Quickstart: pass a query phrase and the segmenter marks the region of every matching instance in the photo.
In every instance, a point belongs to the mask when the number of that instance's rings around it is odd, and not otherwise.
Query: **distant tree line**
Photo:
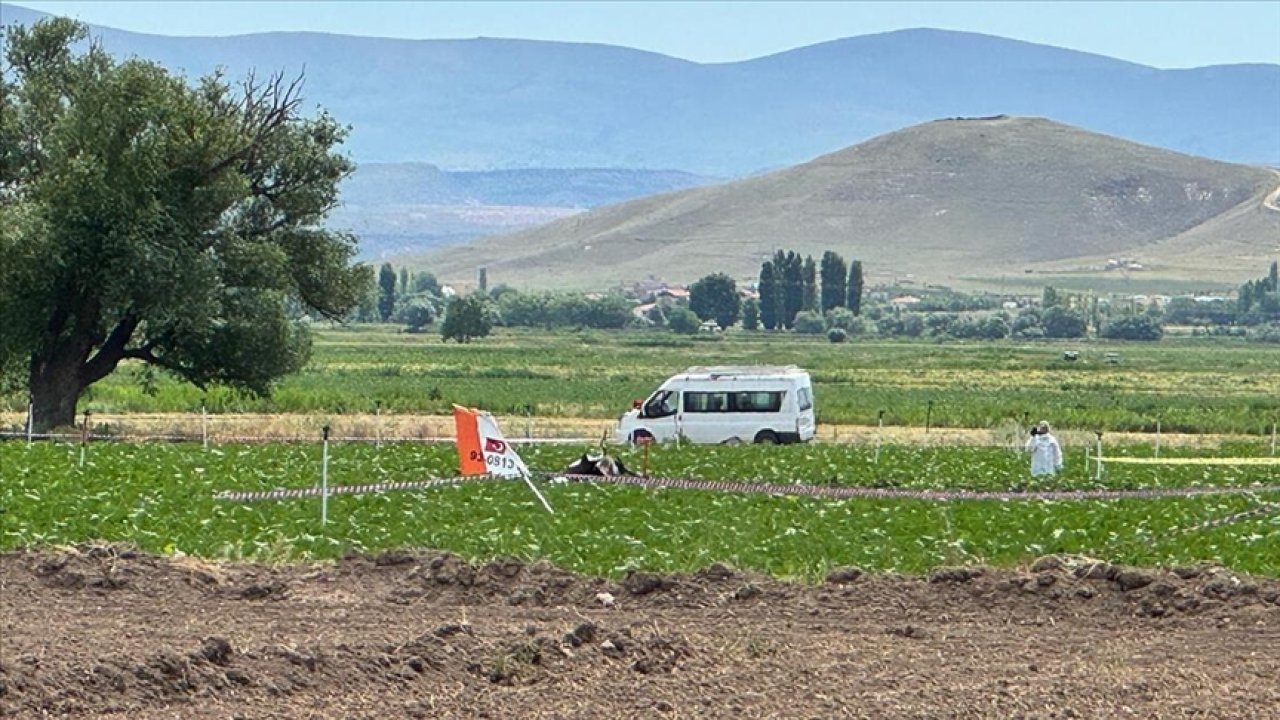
[[[1243,284],[1237,301],[1202,302],[1180,297],[1162,307],[1106,299],[1044,287],[1039,305],[1006,311],[998,295],[961,293],[943,288],[927,288],[910,309],[873,303],[864,313],[862,263],[846,263],[839,254],[827,250],[818,262],[791,251],[779,251],[761,265],[758,298],[744,298],[735,280],[722,272],[704,276],[690,286],[688,300],[668,299],[656,302],[639,314],[634,300],[618,294],[590,295],[548,292],[520,292],[503,284],[462,297],[453,297],[431,274],[383,264],[366,301],[354,312],[352,320],[402,322],[411,331],[420,331],[442,317],[441,337],[464,342],[490,334],[492,327],[576,328],[609,329],[664,327],[678,333],[693,334],[711,325],[723,330],[739,323],[744,330],[785,329],[801,334],[824,335],[834,343],[870,333],[884,337],[978,340],[1072,339],[1093,336],[1109,339],[1151,341],[1163,338],[1165,323],[1211,325],[1219,329],[1210,334],[1237,334],[1254,340],[1280,342],[1280,296],[1275,262],[1266,276]],[[1247,333],[1234,323],[1260,325]]]
[[[811,256],[802,258],[797,252],[778,250],[773,257],[762,264],[758,282],[758,324],[768,330],[796,328],[798,314],[805,312],[820,316],[836,308],[846,308],[855,316],[860,314],[864,282],[861,262],[857,261],[847,264],[840,255],[832,251],[826,251],[821,258],[820,269]],[[806,317],[803,322],[812,327],[812,318]]]

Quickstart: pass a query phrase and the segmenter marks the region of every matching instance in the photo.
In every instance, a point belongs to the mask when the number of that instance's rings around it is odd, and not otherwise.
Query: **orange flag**
[[[459,460],[460,474],[465,476],[487,474],[488,470],[480,443],[477,418],[478,412],[469,408],[454,405],[453,409],[456,429],[456,443]]]

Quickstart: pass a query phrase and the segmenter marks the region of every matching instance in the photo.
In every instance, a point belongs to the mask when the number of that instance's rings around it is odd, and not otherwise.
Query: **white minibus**
[[[678,436],[693,443],[794,443],[809,441],[815,433],[814,401],[811,381],[807,372],[797,367],[738,366],[734,367],[692,367],[668,379],[651,395],[621,417],[616,430],[617,441],[639,444],[672,440]]]

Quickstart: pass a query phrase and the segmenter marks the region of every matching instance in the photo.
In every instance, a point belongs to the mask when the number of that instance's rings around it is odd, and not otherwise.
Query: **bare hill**
[[[1221,281],[1250,277],[1280,242],[1280,212],[1264,205],[1279,180],[1272,170],[1211,161],[1145,146],[1042,119],[1001,117],[978,119],[940,120],[891,133],[788,169],[736,182],[650,197],[567,218],[537,229],[483,239],[468,247],[431,254],[420,259],[444,278],[467,279],[485,265],[491,281],[523,286],[598,287],[655,273],[673,281],[688,281],[718,269],[746,279],[757,272],[761,258],[781,246],[816,255],[829,248],[864,261],[870,274],[888,279],[914,276],[918,281],[956,283],[1037,271],[1097,273],[1107,257],[1130,257],[1146,265],[1148,273]]]

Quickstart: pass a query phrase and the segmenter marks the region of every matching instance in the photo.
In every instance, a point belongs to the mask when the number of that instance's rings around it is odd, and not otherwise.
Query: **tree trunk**
[[[33,364],[30,381],[33,409],[33,427],[36,432],[45,432],[53,428],[74,425],[78,400],[85,387],[80,374],[81,363],[77,357],[66,360],[56,360]]]
[[[33,429],[37,432],[45,432],[52,428],[74,426],[78,399],[86,388],[111,373],[126,355],[126,346],[140,321],[132,311],[125,314],[105,338],[94,330],[99,318],[98,304],[94,301],[86,301],[80,305],[69,328],[67,320],[71,313],[59,310],[51,319],[48,334],[49,340],[45,348],[34,353],[31,360],[29,383],[33,406]],[[152,360],[149,348],[134,348],[135,357]]]

